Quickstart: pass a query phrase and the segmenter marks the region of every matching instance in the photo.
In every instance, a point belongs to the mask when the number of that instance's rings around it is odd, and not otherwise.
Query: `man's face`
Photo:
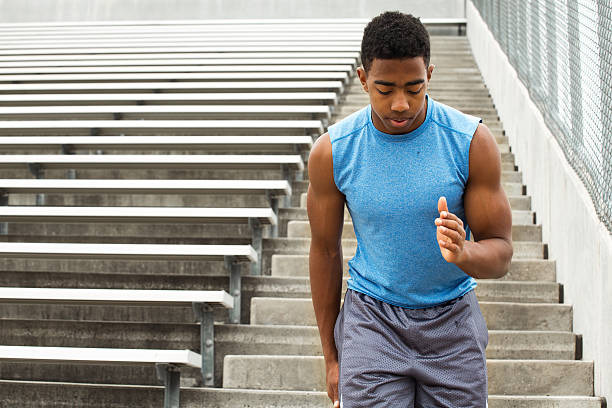
[[[428,85],[434,66],[426,67],[422,57],[400,59],[374,59],[367,74],[362,68],[358,68],[358,74],[364,90],[369,94],[372,111],[372,120],[375,127],[382,132],[390,134],[402,134],[410,132],[422,124],[426,116],[426,96]]]

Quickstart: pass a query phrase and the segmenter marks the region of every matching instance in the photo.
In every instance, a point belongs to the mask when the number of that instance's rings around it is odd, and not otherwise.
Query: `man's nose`
[[[409,105],[408,101],[406,97],[403,93],[397,92],[392,101],[391,107],[391,111],[402,112],[409,110]]]

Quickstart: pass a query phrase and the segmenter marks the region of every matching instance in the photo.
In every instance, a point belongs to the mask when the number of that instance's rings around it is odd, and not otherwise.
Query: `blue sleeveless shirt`
[[[434,220],[439,216],[437,205],[439,197],[446,196],[449,210],[462,219],[469,240],[469,227],[465,219],[463,196],[469,173],[469,152],[471,140],[480,120],[438,102],[427,96],[427,111],[425,120],[418,128],[407,134],[397,135],[387,134],[376,129],[372,122],[370,105],[328,128],[332,147],[334,181],[339,191],[345,195],[347,207],[351,215],[358,244],[356,254],[349,262],[350,277],[348,287],[390,304],[413,309],[435,306],[463,295],[476,287],[476,281],[455,265],[447,262],[442,256],[437,241]]]

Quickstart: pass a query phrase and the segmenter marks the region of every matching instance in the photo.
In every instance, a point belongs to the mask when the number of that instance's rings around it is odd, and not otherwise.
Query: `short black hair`
[[[374,59],[393,59],[410,58],[422,56],[426,67],[429,66],[430,56],[430,46],[429,35],[426,29],[419,19],[409,14],[405,14],[398,11],[387,11],[372,19],[364,30],[361,46],[361,56],[363,68],[368,71]]]

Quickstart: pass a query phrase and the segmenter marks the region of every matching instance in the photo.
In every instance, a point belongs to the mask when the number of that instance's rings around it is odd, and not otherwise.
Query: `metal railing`
[[[612,234],[612,3],[608,0],[472,0],[516,70],[519,77],[529,91],[531,97],[538,106],[569,162],[581,179],[590,195],[600,219]]]

